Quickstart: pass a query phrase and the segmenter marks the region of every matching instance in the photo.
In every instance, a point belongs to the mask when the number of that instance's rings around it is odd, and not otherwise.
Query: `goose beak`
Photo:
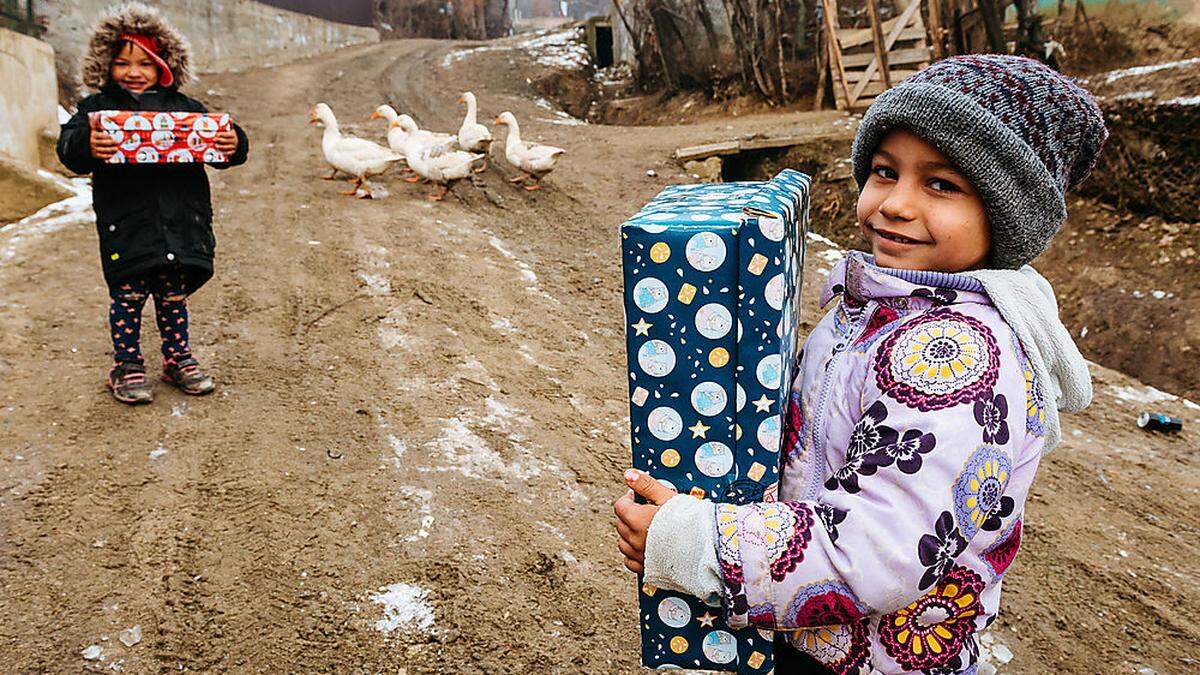
[[[495,124],[504,124],[502,118],[498,116],[494,121]]]
[[[309,123],[314,124],[318,122],[318,118],[315,108],[310,111],[310,116]]]
[[[467,101],[465,101],[465,97],[461,96],[460,96],[457,101],[458,104],[463,104]]]
[[[382,114],[377,110],[373,111],[369,118],[370,120],[382,118]]]
[[[400,121],[398,120],[393,120],[393,121],[389,123],[389,128],[395,128],[400,127]]]

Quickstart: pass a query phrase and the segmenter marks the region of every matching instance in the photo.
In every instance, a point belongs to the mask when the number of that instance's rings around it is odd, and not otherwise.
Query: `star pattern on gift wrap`
[[[694,438],[706,438],[706,433],[711,427],[704,424],[702,420],[698,420],[694,426],[688,428],[692,433]]]
[[[756,412],[762,413],[769,412],[772,401],[764,393],[760,398],[752,402],[756,409]]]
[[[635,335],[644,336],[648,336],[648,330],[654,325],[645,321],[644,316],[636,323],[630,325],[635,331]]]
[[[716,616],[708,612],[696,618],[702,627],[713,627]]]

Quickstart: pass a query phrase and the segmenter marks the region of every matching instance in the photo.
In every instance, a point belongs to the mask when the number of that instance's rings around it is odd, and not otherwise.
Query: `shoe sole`
[[[124,397],[117,392],[110,382],[108,383],[108,387],[114,398],[124,404],[133,406],[149,404],[153,402],[153,398],[140,399],[136,398],[130,398]]]
[[[185,394],[193,396],[204,396],[212,393],[215,389],[215,384],[206,389],[200,390],[187,388],[182,384],[175,381],[164,374],[160,376],[163,381],[175,387]]]

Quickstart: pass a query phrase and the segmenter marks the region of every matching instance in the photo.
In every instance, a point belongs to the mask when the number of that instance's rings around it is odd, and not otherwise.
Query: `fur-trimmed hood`
[[[160,55],[167,64],[175,79],[173,86],[178,87],[191,79],[190,46],[186,38],[179,32],[154,8],[139,2],[127,2],[110,9],[97,23],[82,63],[82,79],[85,86],[98,90],[108,81],[112,59],[120,45],[120,35],[128,33],[145,34],[156,39],[159,45]]]

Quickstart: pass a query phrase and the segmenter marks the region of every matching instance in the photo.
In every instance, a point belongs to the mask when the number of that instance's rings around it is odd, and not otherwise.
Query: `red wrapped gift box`
[[[106,132],[118,142],[118,152],[106,162],[113,164],[129,163],[146,164],[195,162],[210,163],[222,163],[228,161],[227,156],[212,145],[219,133],[230,128],[233,121],[228,113],[207,113],[152,111],[109,111],[92,112],[89,117],[92,127]]]

